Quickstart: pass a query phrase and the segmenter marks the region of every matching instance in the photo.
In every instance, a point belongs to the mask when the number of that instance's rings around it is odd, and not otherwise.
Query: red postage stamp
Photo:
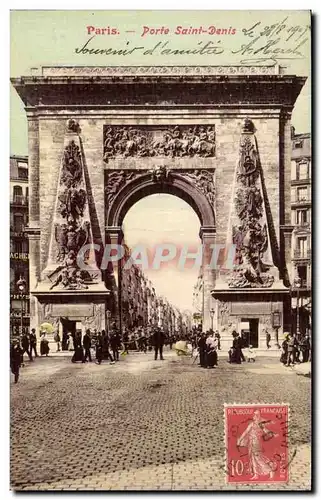
[[[288,429],[289,407],[284,404],[266,405],[260,404],[246,405],[224,405],[225,416],[226,479],[228,483],[285,483],[289,481]]]

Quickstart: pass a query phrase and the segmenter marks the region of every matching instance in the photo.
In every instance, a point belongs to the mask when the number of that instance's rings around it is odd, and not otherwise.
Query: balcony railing
[[[294,204],[306,204],[311,203],[311,197],[309,196],[302,197],[304,196],[300,197],[296,197],[291,199],[291,203]]]
[[[295,227],[306,228],[308,228],[310,226],[310,222],[296,222],[295,225]]]
[[[23,225],[18,227],[10,226],[10,236],[13,237],[27,237],[25,231],[25,226]]]
[[[294,258],[299,259],[310,259],[311,257],[311,250],[308,250],[294,249]]]
[[[28,206],[29,201],[28,197],[21,195],[14,195],[12,199],[12,204],[22,206]]]

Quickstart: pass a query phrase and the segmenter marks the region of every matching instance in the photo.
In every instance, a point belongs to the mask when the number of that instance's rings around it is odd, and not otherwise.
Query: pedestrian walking
[[[214,366],[218,366],[218,361],[217,352],[218,344],[217,340],[214,335],[214,333],[212,333],[207,337],[206,342],[206,347],[207,363],[207,367],[210,368],[214,368]]]
[[[14,339],[10,347],[10,367],[11,371],[14,376],[14,382],[17,383],[19,379],[19,375],[21,364],[22,350],[18,339]]]
[[[90,348],[91,350],[91,338],[90,329],[87,329],[83,338],[84,357],[82,362],[85,363],[87,360],[88,357],[89,362],[92,362],[91,353]]]
[[[218,331],[217,329],[215,332],[215,337],[217,341],[217,346],[218,350],[221,350],[221,336],[219,332]]]
[[[158,352],[160,356],[160,360],[163,360],[163,352],[164,338],[164,334],[161,329],[158,327],[154,330],[153,337],[153,341],[155,356],[154,354],[154,359],[157,360],[158,356]]]
[[[242,340],[238,333],[234,330],[233,330],[232,334],[233,338],[233,342],[231,347],[229,351],[229,363],[241,364],[242,362],[242,356],[245,361],[245,359],[241,348],[242,344]]]
[[[48,355],[50,350],[49,346],[49,342],[47,338],[46,337],[46,333],[44,332],[42,332],[40,339],[40,353],[42,357],[44,355],[48,357]]]
[[[306,334],[303,339],[301,343],[302,361],[304,363],[309,361],[310,351],[310,341],[309,336],[310,335]]]
[[[68,333],[68,337],[67,348],[69,351],[74,351],[74,337],[72,333]]]
[[[297,341],[295,335],[294,336],[292,332],[288,334],[287,345],[287,359],[286,366],[290,366],[290,364],[295,364],[296,353],[297,347]]]
[[[22,361],[24,353],[27,353],[28,356],[30,361],[33,361],[32,354],[31,356],[30,342],[29,338],[25,330],[24,330],[22,334],[21,340],[22,354]]]
[[[142,330],[141,345],[142,350],[146,355],[147,351],[147,341],[146,334],[145,330]]]
[[[109,348],[110,344],[109,343],[109,339],[108,335],[105,330],[102,330],[102,334],[103,350],[103,359],[109,359],[111,363],[112,364],[116,363],[115,362],[113,357],[110,352]]]
[[[255,362],[256,357],[256,353],[255,350],[252,345],[249,345],[249,347],[247,351],[247,361],[250,362]]]
[[[83,362],[84,357],[84,353],[82,344],[81,333],[79,330],[75,335],[74,340],[74,353],[71,360],[74,363],[79,361]]]
[[[61,350],[60,347],[61,340],[60,337],[59,332],[56,332],[54,336],[54,341],[56,342],[56,346],[57,346],[56,352],[59,352]]]
[[[281,352],[280,362],[284,365],[286,365],[288,356],[288,342],[287,344],[288,336],[289,334],[285,332],[284,337],[284,339],[281,346],[282,351]]]
[[[111,331],[110,341],[110,345],[113,355],[114,362],[115,361],[119,361],[119,350],[121,347],[121,341],[119,333],[116,328],[115,326],[112,332]]]
[[[34,352],[34,356],[37,357],[38,357],[37,350],[37,344],[36,331],[33,327],[29,336],[30,348],[30,353],[32,357],[32,352]]]
[[[266,329],[266,345],[267,349],[270,349],[271,347],[270,343],[271,341],[271,335]]]
[[[103,355],[103,343],[102,336],[101,332],[97,332],[96,337],[95,351],[96,359],[96,363],[100,365],[102,361]]]
[[[204,332],[202,332],[199,338],[198,343],[199,355],[200,363],[199,363],[201,367],[206,368],[207,366],[207,362],[206,343],[206,336]]]

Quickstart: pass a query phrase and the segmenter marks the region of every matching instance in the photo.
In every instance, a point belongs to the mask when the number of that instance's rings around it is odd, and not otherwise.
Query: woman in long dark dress
[[[218,366],[217,359],[217,348],[218,346],[217,339],[215,339],[214,335],[211,335],[207,338],[206,343],[207,363],[208,368],[214,368],[214,366]]]
[[[204,333],[202,333],[198,341],[198,345],[200,362],[200,366],[205,368],[207,367],[207,363],[206,346],[206,338]]]
[[[19,374],[21,363],[21,357],[22,349],[21,349],[19,341],[15,339],[12,343],[10,349],[10,364],[11,372],[13,373],[14,377],[14,382],[17,383],[19,378]]]
[[[103,357],[103,340],[101,332],[98,332],[96,340],[95,348],[96,354],[96,363],[101,364]]]
[[[75,335],[74,342],[74,353],[71,361],[74,363],[74,362],[81,361],[81,363],[84,359],[84,353],[82,343],[81,332],[79,332]]]
[[[285,365],[286,365],[288,356],[288,350],[287,335],[285,335],[285,338],[283,342],[282,343],[282,351],[280,359],[280,362]]]
[[[40,352],[41,356],[45,355],[48,356],[50,350],[49,346],[49,342],[46,337],[46,333],[44,332],[43,332],[40,338]]]

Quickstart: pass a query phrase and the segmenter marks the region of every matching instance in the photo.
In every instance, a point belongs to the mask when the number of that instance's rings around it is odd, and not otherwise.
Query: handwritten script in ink
[[[235,47],[236,35],[227,37],[213,36],[209,37],[209,30],[204,30],[197,36],[197,40],[189,46],[182,48],[175,41],[175,35],[166,40],[171,34],[169,29],[161,29],[163,40],[153,41],[153,37],[144,36],[141,43],[136,43],[126,40],[122,46],[101,46],[102,36],[95,34],[87,39],[83,45],[73,49],[77,55],[100,55],[109,58],[120,55],[129,60],[132,55],[160,57],[165,56],[209,56],[213,58],[220,55],[233,56],[233,61],[237,58],[240,65],[271,65],[285,60],[302,59],[306,58],[310,35],[310,26],[293,24],[287,16],[282,21],[271,24],[266,24],[260,20],[249,26],[237,31],[238,39],[240,39],[240,45]],[[122,33],[115,28],[115,33],[113,37],[104,36],[103,41],[113,39]],[[109,31],[99,30],[100,34],[108,35]],[[230,47],[232,38],[235,46]],[[178,35],[178,41],[182,35]]]
[[[260,21],[248,28],[243,28],[242,32],[247,40],[243,43],[239,49],[232,51],[233,54],[239,54],[242,58],[240,61],[241,64],[258,64],[262,63],[267,64],[272,63],[276,63],[281,60],[298,59],[304,58],[303,47],[308,43],[310,34],[310,26],[306,25],[304,26],[288,24],[288,19],[287,17],[280,22],[270,25],[265,25]]]

